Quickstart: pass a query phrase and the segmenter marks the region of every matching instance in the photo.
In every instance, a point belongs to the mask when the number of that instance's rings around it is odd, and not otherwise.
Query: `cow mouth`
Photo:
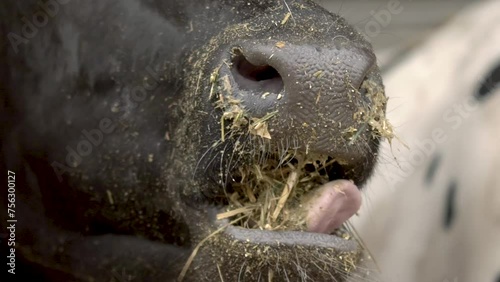
[[[287,157],[271,154],[264,157],[260,156],[258,165],[254,164],[241,166],[232,173],[231,181],[227,183],[226,192],[229,202],[218,214],[217,225],[227,227],[224,232],[235,239],[257,244],[303,246],[352,250],[358,247],[345,224],[348,219],[357,212],[361,204],[361,192],[353,180],[359,178],[351,174],[353,170],[342,160],[317,154],[306,154],[295,151]]]
[[[339,134],[329,130],[320,131],[335,134],[335,138],[327,134],[319,134],[306,123],[299,123],[296,117],[299,113],[288,114],[291,110],[284,96],[294,97],[284,86],[285,76],[280,75],[280,64],[270,60],[271,55],[262,57],[249,51],[253,48],[234,48],[230,57],[223,55],[226,60],[233,63],[229,66],[224,64],[215,70],[211,89],[215,89],[209,96],[214,99],[214,108],[222,110],[221,125],[222,142],[226,138],[233,142],[234,150],[224,154],[246,161],[244,165],[223,164],[222,179],[217,183],[224,185],[223,201],[226,206],[217,214],[218,224],[229,225],[226,231],[236,238],[239,233],[246,241],[276,241],[299,245],[316,244],[310,237],[320,237],[322,242],[343,240],[347,237],[341,228],[348,219],[357,212],[361,204],[361,193],[358,187],[367,179],[373,165],[371,152],[377,150],[370,147],[365,151],[352,148],[343,148],[341,142],[351,137],[343,133],[349,129],[339,125]],[[322,115],[318,124],[331,124]],[[360,143],[363,138],[357,135],[350,141]],[[312,109],[329,111],[314,104]],[[362,135],[370,130],[363,127],[359,131]],[[361,86],[360,96],[366,96]],[[287,144],[293,144],[294,148],[290,149]],[[289,190],[288,195],[284,192],[287,186]],[[267,109],[277,109],[270,113]],[[299,89],[293,93],[301,93]]]

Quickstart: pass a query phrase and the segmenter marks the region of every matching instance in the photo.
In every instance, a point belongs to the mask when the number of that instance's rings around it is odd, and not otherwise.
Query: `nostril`
[[[281,76],[276,69],[269,65],[254,65],[238,50],[234,50],[235,55],[232,60],[232,73],[234,78],[240,89],[250,91],[256,94],[263,94],[267,92],[277,94],[283,89],[283,81]]]
[[[257,81],[268,80],[277,78],[281,78],[277,71],[272,67],[268,65],[262,66],[256,66],[250,63],[245,57],[241,56],[238,63],[237,67],[237,71],[244,77],[251,80]]]

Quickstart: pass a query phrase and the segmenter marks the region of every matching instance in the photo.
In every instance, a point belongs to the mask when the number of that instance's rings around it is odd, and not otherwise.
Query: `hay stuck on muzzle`
[[[305,230],[305,212],[302,203],[308,192],[330,181],[325,167],[337,162],[333,159],[308,156],[302,153],[289,152],[286,156],[279,158],[268,158],[266,162],[262,164],[246,165],[240,166],[237,173],[232,176],[235,180],[232,184],[233,193],[229,197],[228,211],[218,214],[218,219],[226,218],[234,216],[245,216],[239,224],[244,228],[258,228],[264,230]]]
[[[309,154],[295,150],[288,150],[283,152],[267,152],[265,157],[258,153],[248,153],[244,156],[254,159],[243,162],[232,174],[231,189],[226,190],[226,196],[229,204],[225,211],[217,215],[218,219],[237,217],[243,218],[237,225],[247,228],[256,228],[264,230],[305,230],[305,214],[301,204],[307,192],[324,184],[329,181],[327,168],[338,161],[326,156],[314,154]],[[265,141],[271,139],[271,135],[268,129],[268,121],[274,118],[278,112],[273,111],[260,118],[249,116],[239,100],[232,95],[232,88],[227,76],[219,77],[219,67],[211,75],[212,88],[211,97],[216,97],[215,107],[223,110],[221,118],[221,142],[239,135],[247,134],[252,138],[260,138]],[[234,150],[240,150],[237,141]],[[221,81],[219,86],[214,86],[217,80]]]
[[[263,230],[307,230],[306,222],[307,212],[304,204],[313,193],[309,192],[335,179],[346,177],[341,173],[335,178],[331,178],[332,167],[341,171],[345,161],[327,156],[294,149],[287,149],[264,152],[244,152],[249,148],[243,148],[237,140],[234,146],[235,153],[245,159],[231,173],[231,182],[220,181],[226,185],[225,190],[228,205],[225,211],[218,214],[217,219],[239,217],[243,218],[237,225],[246,228],[255,228]],[[268,142],[273,138],[268,128],[268,122],[277,117],[278,111],[269,112],[265,116],[257,118],[250,115],[237,97],[233,96],[233,88],[227,75],[220,76],[219,72],[222,66],[211,74],[211,85],[210,98],[214,98],[216,108],[222,110],[221,123],[221,138],[218,144],[229,139],[238,140],[239,136],[246,135],[261,142]],[[370,101],[372,106],[360,105],[359,110],[353,117],[359,129],[353,129],[349,139],[353,142],[359,137],[359,133],[369,127],[375,138],[383,137],[390,141],[394,136],[390,123],[386,120],[384,111],[387,100],[384,95],[383,88],[369,81],[365,81],[361,88]],[[263,99],[267,96],[264,92]]]

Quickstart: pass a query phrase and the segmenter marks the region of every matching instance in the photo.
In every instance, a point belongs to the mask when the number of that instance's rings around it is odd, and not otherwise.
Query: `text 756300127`
[[[15,250],[15,245],[16,233],[15,235],[16,226],[15,203],[16,198],[15,197],[16,185],[15,172],[8,170],[7,173],[7,197],[8,201],[7,208],[7,230],[8,236],[7,240],[8,250],[7,261],[8,269],[8,273],[15,274]]]

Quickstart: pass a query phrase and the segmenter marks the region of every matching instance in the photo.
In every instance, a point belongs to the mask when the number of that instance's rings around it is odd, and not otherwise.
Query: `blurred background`
[[[481,1],[379,0],[315,0],[323,7],[344,17],[372,42],[383,77],[388,102],[386,111],[388,120],[393,124],[397,140],[391,144],[383,143],[377,168],[365,190],[363,205],[357,217],[350,218],[373,256],[385,282],[500,282],[500,173],[500,110],[500,0]],[[464,105],[473,106],[465,114],[457,116],[459,123],[452,125],[447,116]],[[442,142],[433,140],[434,132],[442,132],[447,139]]]
[[[442,25],[447,23],[453,16],[466,6],[481,1],[479,0],[396,0],[314,0],[327,9],[341,15],[366,35],[373,45],[380,64],[383,70],[392,65],[398,58],[419,45],[425,38]],[[392,10],[397,13],[390,13],[390,5],[393,5]],[[389,11],[390,17],[385,17],[388,15],[385,11]]]

